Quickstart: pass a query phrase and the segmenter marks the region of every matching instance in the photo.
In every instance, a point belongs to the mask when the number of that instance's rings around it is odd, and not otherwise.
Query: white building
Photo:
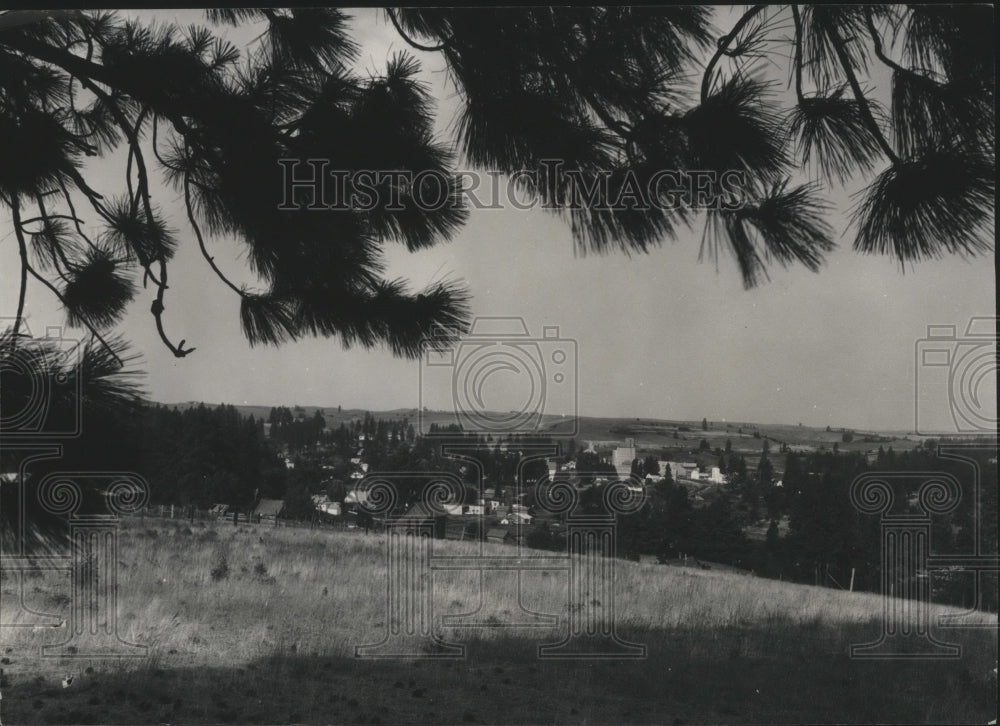
[[[672,475],[675,481],[682,478],[692,479],[697,478],[691,475],[697,471],[697,464],[690,462],[665,462],[670,466]]]
[[[341,505],[339,502],[331,501],[327,501],[319,504],[316,508],[320,511],[333,516],[341,516]]]
[[[632,464],[636,457],[636,448],[634,443],[634,439],[629,438],[625,440],[625,445],[616,448],[612,456],[612,463],[620,479],[630,476]]]
[[[344,502],[345,505],[357,505],[366,503],[368,498],[368,492],[364,490],[354,489],[348,491],[345,497]]]

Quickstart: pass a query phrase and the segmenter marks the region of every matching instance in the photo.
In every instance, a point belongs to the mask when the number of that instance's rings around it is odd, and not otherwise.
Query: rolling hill
[[[707,431],[702,430],[701,421],[669,419],[579,416],[576,420],[576,433],[571,421],[561,417],[551,416],[545,418],[538,432],[559,437],[573,437],[578,443],[593,442],[595,446],[612,448],[632,437],[641,453],[662,453],[665,448],[677,452],[697,449],[702,439],[707,439],[712,448],[723,448],[728,438],[735,451],[752,454],[760,453],[764,438],[770,440],[773,450],[782,442],[797,451],[831,450],[836,443],[840,450],[867,452],[882,446],[907,449],[921,444],[925,437],[902,431],[869,431],[853,428],[853,440],[849,443],[842,440],[846,427],[829,429],[791,424],[760,424],[755,422],[711,421]],[[342,409],[310,405],[292,407],[294,413],[312,417],[317,409],[321,410],[329,429],[364,418],[366,412],[381,419],[406,419],[417,426],[419,418],[425,426],[434,423],[443,425],[454,422],[454,413],[447,411],[424,411],[422,415],[416,408],[375,411],[360,409]],[[271,406],[235,405],[243,415],[267,420]],[[199,405],[199,401],[163,405],[182,409]]]

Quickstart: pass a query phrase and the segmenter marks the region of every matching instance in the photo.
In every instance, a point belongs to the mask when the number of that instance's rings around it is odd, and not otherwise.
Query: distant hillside
[[[633,438],[641,451],[652,453],[666,449],[696,449],[703,438],[707,439],[713,449],[724,447],[728,438],[736,451],[760,452],[765,437],[772,442],[772,452],[782,441],[797,451],[831,450],[836,443],[841,451],[870,451],[880,446],[907,449],[920,444],[924,437],[907,432],[853,430],[853,441],[843,442],[844,428],[823,428],[784,424],[759,424],[751,422],[709,422],[709,430],[703,432],[700,421],[628,418],[587,417],[577,418],[577,431],[574,437],[578,443],[594,442],[595,446],[612,447],[623,443],[626,438]],[[337,428],[340,424],[363,418],[368,411],[378,419],[407,419],[416,426],[419,412],[416,408],[372,411],[311,406],[290,407],[311,417],[317,409],[322,410],[328,428]],[[541,432],[558,436],[570,433],[572,422],[561,417],[552,416],[545,420]],[[454,422],[454,413],[446,411],[430,411],[423,414],[424,423],[448,424]],[[234,405],[244,415],[267,420],[271,406]],[[183,409],[199,405],[199,401],[164,405]]]

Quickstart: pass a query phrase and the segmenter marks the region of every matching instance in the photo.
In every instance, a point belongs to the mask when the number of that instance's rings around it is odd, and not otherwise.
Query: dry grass
[[[560,640],[564,628],[523,629],[489,628],[442,631],[443,639],[470,644],[464,661],[371,661],[354,659],[354,646],[381,640],[386,618],[384,541],[381,535],[134,519],[123,527],[120,540],[119,631],[124,639],[149,646],[148,658],[119,661],[39,658],[38,646],[65,638],[63,630],[2,628],[6,679],[2,717],[11,723],[238,722],[502,723],[907,722],[987,722],[997,693],[990,671],[998,658],[994,631],[949,631],[938,635],[963,644],[963,657],[954,661],[852,661],[847,654],[850,643],[869,641],[878,635],[882,598],[730,574],[621,562],[617,566],[618,629],[626,639],[647,645],[646,660],[615,662],[537,660],[536,645]],[[481,606],[475,572],[435,573],[435,614],[474,612]],[[522,603],[532,610],[566,616],[566,573],[525,572]],[[66,615],[69,587],[65,573],[25,578],[27,604],[33,609]],[[510,579],[486,572],[484,603],[499,603]],[[454,555],[479,552],[475,543],[435,542],[441,552]],[[503,622],[511,613],[483,608],[478,617]],[[4,613],[9,612],[15,581],[4,582]],[[61,689],[58,680],[70,672],[78,677],[73,687]],[[512,548],[486,544],[486,553],[512,555]],[[982,615],[981,622],[996,624],[996,616]]]

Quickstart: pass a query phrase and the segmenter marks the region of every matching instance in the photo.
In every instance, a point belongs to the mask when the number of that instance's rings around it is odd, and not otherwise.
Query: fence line
[[[195,509],[173,505],[149,505],[132,516],[132,518],[172,519],[177,521],[202,522],[210,522],[222,525],[230,524],[234,526],[243,525],[252,525],[264,527],[280,527],[284,528],[342,530],[363,528],[355,526],[351,527],[346,518],[339,521],[319,520],[297,520],[278,517],[257,518],[244,512],[218,514],[209,510]],[[371,529],[376,531],[381,528],[374,527]]]

